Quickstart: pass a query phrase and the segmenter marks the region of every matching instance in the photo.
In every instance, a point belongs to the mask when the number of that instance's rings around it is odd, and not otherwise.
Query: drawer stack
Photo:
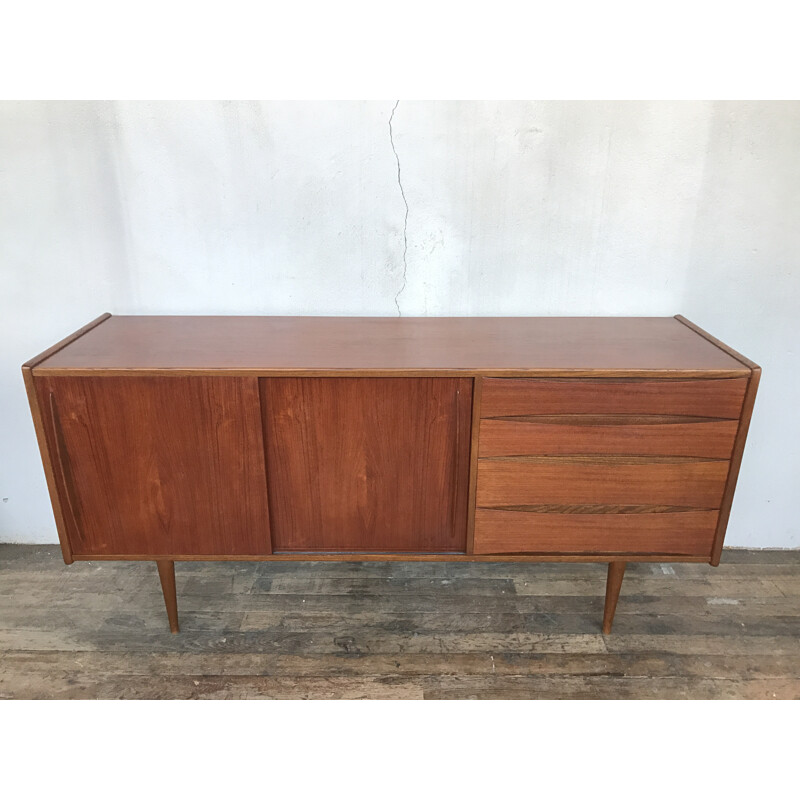
[[[522,379],[484,378],[480,414],[474,548],[475,554],[651,554],[705,556],[710,554],[747,382],[746,378],[712,379]]]

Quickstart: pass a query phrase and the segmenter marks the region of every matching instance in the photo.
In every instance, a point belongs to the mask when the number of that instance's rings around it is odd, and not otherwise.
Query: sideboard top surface
[[[82,373],[94,371],[196,373],[215,371],[311,374],[463,373],[503,375],[526,374],[556,375],[589,373],[623,377],[635,375],[713,373],[723,376],[749,373],[750,362],[680,319],[669,317],[451,317],[447,318],[187,316],[105,316],[30,362],[37,374]]]

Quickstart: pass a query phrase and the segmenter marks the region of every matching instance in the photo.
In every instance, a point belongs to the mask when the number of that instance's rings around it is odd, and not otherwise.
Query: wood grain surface
[[[761,375],[761,368],[751,362],[752,366],[752,372],[749,379],[738,429],[730,462],[730,466],[725,488],[720,507],[720,514],[712,553],[711,562],[714,566],[719,564],[724,540],[738,478]]]
[[[168,617],[170,631],[173,633],[180,633],[177,599],[174,562],[170,560],[159,560],[156,562]]]
[[[44,420],[49,449],[57,464],[56,478],[74,556],[138,553],[164,557],[176,552],[200,555],[254,555],[270,553],[267,497],[257,379],[245,378],[130,378],[36,377],[35,386],[38,397],[46,399],[49,416]]]
[[[105,312],[96,318],[29,360],[23,365],[23,369],[31,369],[74,342],[79,338],[111,317],[111,313]]]
[[[31,366],[27,364],[22,367],[23,377],[41,459],[62,553],[65,564],[73,563],[73,557],[68,525],[65,512],[62,506],[58,480],[56,476],[56,465],[48,443],[43,409],[41,405],[37,394]],[[49,398],[46,410],[49,411]]]
[[[674,381],[654,380],[556,379],[558,380],[487,378],[483,381],[482,418],[527,415],[579,414],[646,414],[703,416],[715,418],[739,419],[747,381],[747,377],[731,379]]]
[[[482,374],[503,371],[599,371],[618,374],[663,372],[667,373],[747,375],[749,368],[674,318],[549,317],[529,318],[422,318],[113,316],[36,365],[41,374],[66,370],[229,370],[325,372],[336,371],[465,371]]]
[[[480,425],[479,453],[481,457],[518,455],[611,454],[643,454],[709,457],[726,459],[730,458],[738,426],[738,420],[721,420],[707,421],[701,417],[645,417],[625,416],[559,415],[550,417],[538,416],[499,419],[495,418],[483,419]]]
[[[710,557],[724,497],[748,379],[693,380],[523,379],[483,378],[474,553],[545,553],[552,552],[681,554]]]
[[[611,562],[608,567],[606,594],[602,630],[605,635],[611,634],[614,618],[623,579],[626,568],[626,562]]]
[[[441,563],[177,563],[182,634],[171,635],[164,621],[164,606],[154,563],[88,562],[64,566],[57,546],[0,545],[0,697],[24,699],[443,698],[520,699],[800,699],[800,551],[724,551],[720,568],[697,564],[628,564],[611,637],[600,632],[606,576],[605,564]]]
[[[585,515],[571,526],[572,533],[602,526],[612,547],[611,514],[636,513],[666,536],[666,516],[719,509],[712,563],[719,558],[760,370],[756,365],[684,318],[475,318],[112,317],[104,315],[25,364],[24,371],[66,559],[130,557],[271,557],[270,516],[281,555],[356,553],[471,554],[476,504],[503,513],[550,515],[553,530],[562,516]],[[80,382],[83,376],[97,376],[104,387],[88,392],[94,407],[87,413],[85,398],[49,391],[44,406],[39,392],[29,392],[43,380]],[[236,392],[204,390],[170,409],[169,392],[191,375],[197,380],[243,380]],[[691,560],[706,552],[704,536],[689,526],[678,548]],[[245,485],[225,494],[240,510],[222,520],[220,493],[241,480],[237,471],[246,473]],[[126,447],[133,453],[132,490],[108,466],[121,473]],[[125,520],[112,524],[117,494],[124,498]],[[190,430],[194,404],[205,402],[198,431]],[[493,540],[498,553],[516,552],[519,542]],[[139,489],[150,511],[135,510],[133,494]],[[293,389],[284,397],[269,395],[282,382]],[[189,477],[194,469],[200,475],[196,500]],[[621,547],[633,522],[619,523]],[[603,521],[576,507],[602,508]],[[125,397],[120,379],[139,381]],[[563,547],[539,553],[543,557],[574,552]],[[587,558],[608,554],[585,543]],[[88,435],[97,415],[101,437]],[[211,511],[211,526],[193,525]],[[174,458],[173,429],[181,435]],[[136,400],[139,385],[152,394]]]
[[[480,459],[478,467],[477,507],[520,504],[558,503],[659,504],[718,509],[720,504],[728,471],[728,461],[690,461],[682,463],[615,463],[610,460],[598,460],[594,463],[577,462],[573,459],[554,458],[540,461]]]
[[[467,533],[466,552],[470,555],[473,551],[474,528],[476,504],[477,472],[480,436],[480,414],[483,378],[478,376],[473,379],[471,429],[470,452],[469,483],[467,517]]]
[[[470,449],[471,379],[442,378],[269,378],[261,380],[273,543],[275,551],[465,552]]]
[[[475,516],[474,553],[546,553],[555,551],[578,553],[605,553],[611,555],[645,553],[680,555],[693,555],[709,557],[719,512],[715,510],[629,514],[607,513],[592,514],[518,511],[478,508]]]
[[[733,348],[683,316],[679,314],[674,316],[675,319],[716,346],[721,350],[752,370],[761,370],[760,366]]]

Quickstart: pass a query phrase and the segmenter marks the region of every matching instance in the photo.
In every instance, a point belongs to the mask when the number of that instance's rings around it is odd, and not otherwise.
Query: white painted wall
[[[727,539],[732,546],[800,547],[795,499],[800,483],[800,278],[800,103],[758,102],[503,102],[400,102],[392,127],[408,206],[407,283],[403,288],[403,205],[388,124],[394,101],[362,103],[1,103],[0,113],[0,541],[56,542],[56,536],[19,367],[22,362],[102,312],[141,313],[395,315],[395,296],[404,315],[685,315],[761,364],[764,372]]]

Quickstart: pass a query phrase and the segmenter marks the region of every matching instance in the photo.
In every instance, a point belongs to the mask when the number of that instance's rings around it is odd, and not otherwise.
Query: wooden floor
[[[0,545],[0,698],[800,698],[800,551],[725,551],[722,566],[629,564],[612,636],[600,634],[606,568],[600,564],[292,563],[178,563],[176,569],[182,634],[170,635],[156,569],[153,563],[63,563],[57,546]]]

